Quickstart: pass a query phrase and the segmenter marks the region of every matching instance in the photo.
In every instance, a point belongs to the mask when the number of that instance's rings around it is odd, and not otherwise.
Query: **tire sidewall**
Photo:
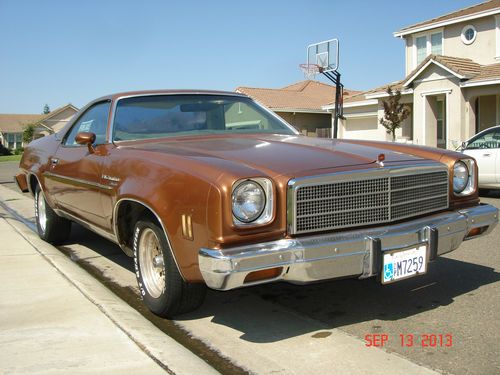
[[[48,227],[50,224],[50,220],[47,211],[48,206],[43,193],[43,192],[38,185],[35,192],[34,209],[35,207],[35,216],[38,234],[42,239],[46,240],[47,237]],[[45,201],[46,221],[45,230],[42,230],[42,228],[40,224],[39,215],[39,207],[38,203],[40,199],[44,199]]]
[[[171,274],[169,271],[169,266],[172,261],[172,257],[170,253],[170,249],[166,240],[165,236],[160,228],[156,225],[148,221],[139,221],[134,228],[133,247],[135,272],[140,294],[144,302],[151,311],[158,314],[162,312],[167,305],[171,305],[172,299],[176,298],[172,294],[172,290],[169,290]],[[165,286],[160,296],[157,299],[151,296],[144,284],[143,277],[141,271],[141,267],[139,255],[139,248],[142,232],[148,228],[153,230],[159,241],[164,261]]]

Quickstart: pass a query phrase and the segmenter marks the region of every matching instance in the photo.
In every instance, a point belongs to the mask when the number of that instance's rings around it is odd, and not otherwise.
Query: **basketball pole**
[[[336,70],[334,71],[323,71],[322,74],[335,84],[336,91],[335,94],[335,109],[333,131],[332,138],[337,140],[338,134],[338,122],[339,118],[344,120],[343,111],[343,90],[344,86],[341,82],[341,74]]]

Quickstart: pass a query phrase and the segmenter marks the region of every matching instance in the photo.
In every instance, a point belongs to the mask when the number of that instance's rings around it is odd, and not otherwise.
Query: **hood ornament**
[[[380,167],[384,167],[385,154],[382,153],[378,155],[376,162],[379,166]]]

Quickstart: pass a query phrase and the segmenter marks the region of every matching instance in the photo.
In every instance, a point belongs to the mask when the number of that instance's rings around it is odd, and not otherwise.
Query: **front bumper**
[[[365,278],[377,275],[382,267],[381,260],[385,251],[405,248],[424,243],[428,245],[428,259],[432,260],[436,257],[456,249],[467,237],[471,230],[481,227],[480,236],[490,232],[498,222],[498,209],[489,205],[480,205],[474,207],[432,215],[402,223],[344,232],[284,239],[270,242],[241,246],[219,250],[202,248],[199,252],[199,266],[206,284],[213,289],[224,290],[281,280],[301,284],[342,277],[354,277]],[[282,270],[277,277],[254,282],[245,282],[245,278],[251,273],[282,266]]]

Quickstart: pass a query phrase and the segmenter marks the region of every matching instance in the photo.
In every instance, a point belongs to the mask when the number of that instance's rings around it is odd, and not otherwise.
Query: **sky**
[[[0,0],[0,113],[41,113],[46,102],[52,109],[71,103],[79,108],[95,98],[120,91],[156,89],[212,89],[233,91],[238,86],[280,88],[305,78],[297,65],[306,62],[306,45],[332,38],[340,40],[340,71],[345,88],[365,90],[404,78],[404,42],[392,34],[403,27],[481,2],[481,0],[380,0],[374,1],[348,0],[198,0],[134,0],[75,0],[56,1]],[[324,77],[318,76],[318,80],[328,83]]]

